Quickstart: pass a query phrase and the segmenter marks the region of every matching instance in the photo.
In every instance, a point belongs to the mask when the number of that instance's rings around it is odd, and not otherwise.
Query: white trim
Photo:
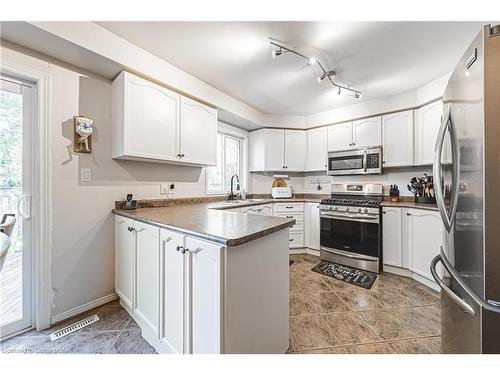
[[[14,63],[5,59],[1,59],[0,64],[2,71],[8,74],[21,77],[37,83],[37,117],[33,137],[33,146],[34,150],[33,159],[35,160],[33,182],[34,189],[33,193],[35,205],[32,209],[34,213],[34,234],[32,243],[34,260],[33,292],[34,298],[34,325],[38,331],[50,327],[50,321],[52,301],[51,258],[52,200],[52,192],[51,183],[52,167],[51,150],[52,142],[50,122],[51,76],[46,73]]]
[[[291,249],[289,250],[289,254],[293,255],[298,254],[307,254],[319,257],[320,255],[320,251],[315,249],[307,248],[303,247],[305,248],[299,248]]]
[[[434,290],[439,292],[440,288],[437,283],[412,271],[408,269],[392,266],[384,264],[383,267],[383,271],[389,273],[395,274],[401,276],[408,277]]]
[[[110,294],[92,301],[81,305],[56,315],[51,319],[51,325],[67,319],[95,308],[110,302],[116,300],[118,297],[116,293],[112,293]]]

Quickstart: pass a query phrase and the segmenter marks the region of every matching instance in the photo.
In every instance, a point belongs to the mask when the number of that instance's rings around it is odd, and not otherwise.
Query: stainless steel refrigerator
[[[433,170],[437,202],[444,225],[447,231],[445,245],[431,264],[431,272],[441,288],[442,352],[447,353],[500,353],[500,25],[493,27],[487,25],[479,34],[465,52],[451,76],[443,98],[443,119],[436,144]],[[451,163],[442,161],[443,140],[449,135],[453,155]]]

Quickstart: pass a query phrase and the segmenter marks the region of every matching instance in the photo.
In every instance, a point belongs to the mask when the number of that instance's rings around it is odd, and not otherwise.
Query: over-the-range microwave
[[[355,175],[378,174],[382,173],[382,146],[373,146],[370,147],[348,150],[328,152],[328,175]]]

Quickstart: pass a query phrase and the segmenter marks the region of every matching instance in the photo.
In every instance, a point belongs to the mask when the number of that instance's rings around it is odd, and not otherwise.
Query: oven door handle
[[[367,222],[378,222],[379,220],[379,216],[377,215],[360,217],[348,215],[330,215],[322,213],[321,212],[320,217],[320,218],[331,219],[335,219],[348,221]]]
[[[363,167],[364,173],[366,173],[368,168],[367,165],[367,151],[365,150],[363,154]]]

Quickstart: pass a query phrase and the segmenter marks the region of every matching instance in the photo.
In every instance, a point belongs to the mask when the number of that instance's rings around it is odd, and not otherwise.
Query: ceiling
[[[483,23],[478,22],[127,22],[96,22],[101,26],[226,93],[265,113],[293,115],[307,115],[371,99],[401,93],[418,87],[452,70],[466,48],[480,30]],[[363,91],[363,98],[356,99],[346,93],[339,96],[334,88],[327,82],[318,83],[316,78],[319,74],[317,66],[305,66],[304,60],[292,54],[288,54],[272,59],[269,37],[291,47],[296,47],[301,53],[318,58],[327,70],[334,69],[340,82],[350,84]]]

